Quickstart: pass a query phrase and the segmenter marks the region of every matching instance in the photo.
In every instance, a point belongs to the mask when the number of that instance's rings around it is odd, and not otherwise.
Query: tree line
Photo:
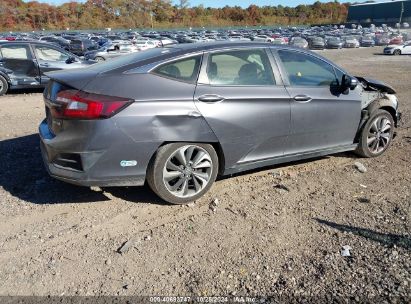
[[[279,6],[262,6],[250,5],[247,9],[239,6],[218,8],[205,7],[201,5],[191,7],[187,0],[182,0],[177,4],[172,4],[171,0],[88,0],[83,3],[71,1],[55,6],[35,1],[23,2],[23,0],[0,0],[0,31],[61,30],[119,28],[123,29],[146,28],[221,27],[227,26],[288,25],[334,23],[345,22],[349,4],[336,1],[326,3],[316,2],[311,5],[299,5],[295,7]]]

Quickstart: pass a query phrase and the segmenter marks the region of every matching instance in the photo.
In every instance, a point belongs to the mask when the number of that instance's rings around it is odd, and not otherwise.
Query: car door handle
[[[198,100],[204,102],[218,102],[224,100],[224,97],[218,95],[210,94],[205,94],[207,95],[203,95],[199,97],[198,96]]]
[[[310,96],[306,95],[296,95],[294,98],[295,101],[301,103],[306,103],[311,101],[313,99]]]

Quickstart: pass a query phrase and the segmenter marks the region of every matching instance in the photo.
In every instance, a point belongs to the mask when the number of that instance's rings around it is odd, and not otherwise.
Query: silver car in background
[[[121,56],[139,51],[139,50],[136,46],[131,43],[124,42],[120,42],[118,43],[114,43],[106,47],[101,48],[92,54],[94,55],[90,57],[88,54],[88,58],[95,60],[99,62],[104,61]]]
[[[346,71],[319,55],[306,50],[280,45],[250,42],[216,42],[211,43],[180,45],[155,49],[124,56],[85,69],[48,73],[51,81],[44,93],[46,118],[39,126],[42,153],[47,170],[54,177],[67,182],[88,186],[119,186],[142,185],[147,181],[153,191],[167,202],[182,204],[196,200],[209,190],[218,175],[226,175],[271,165],[352,150],[365,157],[379,156],[389,147],[394,136],[394,129],[399,119],[398,104],[394,89],[378,81],[349,75]]]

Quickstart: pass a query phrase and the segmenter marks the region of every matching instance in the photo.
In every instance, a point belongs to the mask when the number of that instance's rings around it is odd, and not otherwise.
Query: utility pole
[[[401,23],[404,10],[404,3],[402,0],[401,5],[401,10],[399,22],[399,23],[401,27]]]

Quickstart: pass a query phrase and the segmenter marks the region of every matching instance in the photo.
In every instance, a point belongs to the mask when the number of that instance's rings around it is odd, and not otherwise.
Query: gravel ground
[[[378,56],[382,49],[377,47],[348,50],[320,51],[355,75],[367,75],[386,82],[397,88],[403,114],[403,123],[391,148],[381,157],[374,159],[359,159],[351,152],[263,169],[219,180],[205,197],[188,206],[171,206],[162,202],[146,187],[92,189],[73,186],[50,178],[43,168],[38,145],[37,126],[45,114],[41,92],[15,92],[0,99],[0,295],[160,295],[215,296],[270,296],[312,301],[407,302],[411,301],[411,237],[410,233],[411,187],[411,56]],[[350,257],[341,256],[341,248],[346,245],[351,246]],[[359,172],[353,165],[360,161],[367,169],[366,173]],[[124,244],[129,249],[122,253],[117,250]]]

